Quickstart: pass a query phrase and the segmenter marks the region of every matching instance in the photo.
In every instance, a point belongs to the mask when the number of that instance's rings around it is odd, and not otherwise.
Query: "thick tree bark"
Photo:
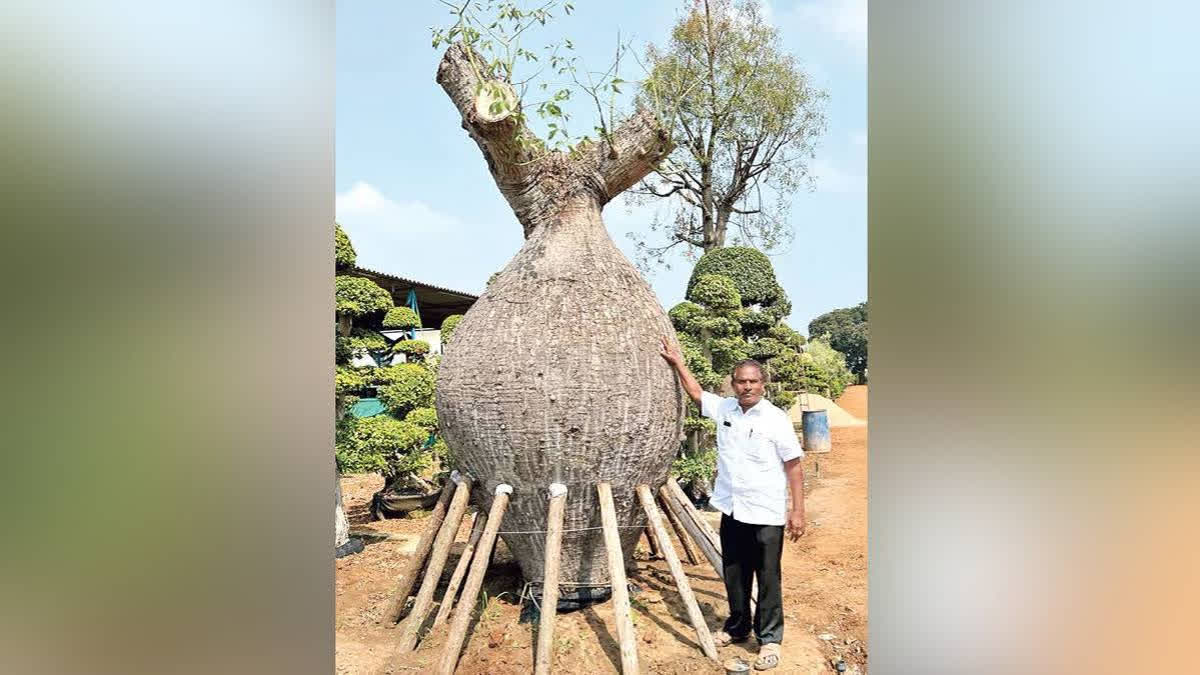
[[[349,525],[347,516],[345,514],[339,476],[335,467],[335,540],[334,545],[335,549],[346,543],[349,539]]]
[[[484,487],[475,493],[487,509],[496,484],[509,483],[515,487],[504,536],[529,582],[543,579],[547,490],[554,481],[566,484],[574,497],[566,506],[561,565],[562,583],[608,585],[609,577],[604,544],[600,524],[595,484],[611,482],[620,526],[645,524],[634,493],[636,484],[662,485],[680,441],[684,399],[672,370],[659,355],[659,337],[675,333],[653,292],[610,239],[600,215],[604,204],[646,175],[672,147],[654,116],[641,111],[615,130],[611,138],[567,155],[558,151],[537,155],[527,149],[531,137],[515,115],[494,123],[479,116],[472,96],[481,83],[467,49],[457,44],[446,51],[437,78],[462,115],[464,127],[479,146],[497,183],[524,228],[526,244],[496,277],[460,323],[439,367],[437,407],[443,432],[464,466]],[[632,553],[641,529],[627,526],[620,530],[621,549]]]

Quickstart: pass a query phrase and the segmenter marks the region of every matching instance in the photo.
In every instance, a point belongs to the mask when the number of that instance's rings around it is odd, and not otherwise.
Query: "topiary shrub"
[[[406,306],[397,306],[389,309],[382,322],[383,329],[400,329],[404,330],[417,329],[422,327],[419,316],[416,311]]]
[[[375,369],[376,380],[379,384],[378,398],[397,418],[402,418],[414,409],[432,406],[435,382],[434,373],[419,364],[404,363]]]
[[[455,314],[447,317],[443,322],[440,331],[440,341],[444,345],[449,343],[454,330],[463,318],[462,314]]]
[[[357,369],[346,367],[337,367],[335,374],[335,396],[340,397],[350,395],[358,395],[364,393],[368,387],[367,380],[361,371]]]
[[[711,341],[710,346],[712,357],[712,369],[723,379],[725,375],[729,374],[734,364],[739,361],[749,357],[749,345],[740,337],[717,338]]]
[[[713,249],[705,253],[696,264],[688,283],[688,292],[689,298],[694,286],[700,282],[701,277],[709,275],[721,275],[733,280],[743,306],[757,305],[771,306],[783,297],[783,290],[778,284],[769,258],[759,250],[753,248],[733,246]]]
[[[369,354],[387,351],[389,346],[387,339],[381,334],[373,330],[357,327],[352,329],[350,336],[345,339],[353,357],[360,357]]]
[[[757,340],[749,345],[749,353],[751,358],[764,362],[782,353],[786,348],[784,344],[773,338],[769,337],[765,337]]]
[[[774,405],[782,410],[787,411],[793,406],[796,400],[796,394],[790,391],[781,388],[777,388],[772,392],[768,392],[768,400]]]
[[[421,360],[430,350],[430,344],[422,340],[399,340],[392,347],[394,352],[406,355],[410,362]]]
[[[672,474],[677,477],[681,484],[690,487],[690,491],[707,493],[716,474],[717,458],[717,451],[715,447],[707,447],[695,453],[687,454],[676,459],[672,466]]]
[[[704,308],[692,302],[686,300],[679,303],[669,310],[668,315],[675,329],[680,332],[693,332],[693,321],[704,316],[706,312]]]
[[[710,337],[733,337],[742,335],[742,326],[734,319],[724,316],[710,316],[694,319],[694,325],[701,331],[706,331]]]
[[[431,407],[414,408],[405,416],[404,421],[408,423],[413,424],[427,430],[430,433],[435,433],[438,426],[438,422],[436,410]]]
[[[723,377],[715,372],[710,362],[704,355],[696,339],[692,336],[685,333],[681,333],[677,335],[686,364],[689,370],[705,390],[714,390],[719,387]]]
[[[339,225],[335,221],[335,268],[340,271],[354,266],[356,262],[356,252],[349,238]]]
[[[337,450],[338,469],[345,473],[356,473],[375,471],[393,475],[419,471],[429,465],[429,457],[422,451],[429,434],[420,427],[396,419],[388,415],[378,415],[373,417],[355,420],[352,424],[345,425],[347,431],[345,441]]]
[[[781,322],[771,327],[767,330],[766,335],[779,341],[788,347],[794,350],[798,350],[805,344],[806,339],[803,335],[791,328],[785,323]]]
[[[741,309],[742,301],[737,288],[733,280],[726,276],[720,275],[702,275],[695,279],[695,283],[690,285],[687,294],[687,300],[702,305],[711,312],[718,313],[732,313]]]
[[[392,297],[387,291],[368,279],[354,276],[336,276],[335,281],[335,290],[336,310],[337,314],[352,317],[359,317],[391,309],[394,305]]]

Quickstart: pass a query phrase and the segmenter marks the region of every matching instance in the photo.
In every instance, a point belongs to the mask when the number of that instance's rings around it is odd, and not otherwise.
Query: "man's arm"
[[[801,458],[798,457],[784,462],[784,467],[791,496],[791,506],[787,518],[787,531],[791,541],[797,541],[805,532],[804,485],[804,472]]]
[[[688,369],[681,353],[667,338],[662,337],[660,354],[667,362],[671,364],[677,373],[684,390],[697,406],[701,406],[702,389],[698,382]]]

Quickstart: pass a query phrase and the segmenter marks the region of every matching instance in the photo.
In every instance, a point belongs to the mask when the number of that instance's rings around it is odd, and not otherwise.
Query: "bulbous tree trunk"
[[[525,229],[526,243],[458,324],[439,368],[436,402],[441,429],[464,469],[483,486],[472,493],[487,509],[497,484],[509,483],[515,490],[501,531],[528,581],[542,580],[548,487],[554,481],[569,487],[560,577],[564,583],[604,586],[609,580],[595,485],[603,480],[612,483],[623,548],[628,558],[645,522],[635,495],[636,484],[662,485],[680,443],[685,399],[672,370],[659,355],[659,337],[675,335],[669,320],[648,285],[611,241],[600,216],[603,205],[645,175],[671,149],[666,137],[651,114],[638,113],[606,140],[571,155],[535,152],[519,141],[529,134],[513,116],[489,119],[486,106],[475,106],[478,79],[467,49],[457,45],[446,51],[437,78],[463,115],[463,125],[480,146],[494,178]]]

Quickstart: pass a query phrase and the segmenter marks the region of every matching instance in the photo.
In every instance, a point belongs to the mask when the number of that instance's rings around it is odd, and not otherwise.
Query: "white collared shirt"
[[[764,398],[748,411],[743,412],[736,398],[722,398],[710,392],[702,392],[701,414],[715,421],[717,433],[718,461],[717,477],[710,505],[744,523],[763,525],[786,525],[787,479],[782,463],[803,456],[803,451],[788,415]]]

